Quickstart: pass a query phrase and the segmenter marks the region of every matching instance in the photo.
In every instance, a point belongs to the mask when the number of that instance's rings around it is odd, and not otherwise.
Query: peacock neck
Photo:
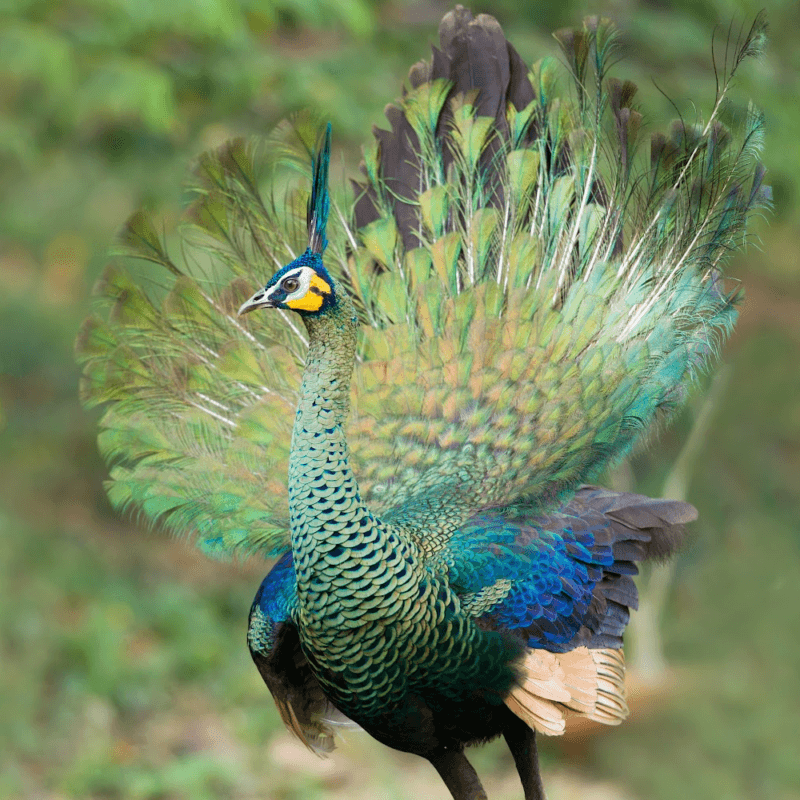
[[[298,432],[298,423],[302,418],[303,426],[311,425],[320,430],[326,431],[335,425],[342,436],[349,408],[350,384],[355,358],[358,322],[356,313],[351,301],[344,295],[322,314],[303,318],[309,337],[309,344],[294,432]]]
[[[345,429],[349,405],[350,382],[355,358],[357,319],[352,303],[341,291],[334,305],[320,315],[303,317],[309,336],[309,345],[299,402],[295,418],[289,467],[289,493],[291,532],[300,599],[304,599],[315,575],[348,544],[346,533],[350,530],[345,522],[363,526],[373,518],[361,500],[356,480],[349,465]]]
[[[363,605],[387,608],[392,604],[381,598],[386,592],[416,594],[413,566],[418,563],[415,548],[400,531],[376,518],[361,500],[359,488],[349,464],[345,430],[356,344],[357,320],[352,304],[345,296],[335,306],[319,316],[305,318],[310,340],[300,399],[295,419],[289,468],[289,495],[291,530],[302,639],[317,656],[319,664],[331,658],[330,669],[335,669],[337,648],[334,644],[344,628],[363,625]],[[362,606],[353,607],[348,591],[360,587],[369,587]]]
[[[355,357],[357,318],[351,302],[344,296],[322,314],[303,318],[309,334],[309,345],[293,430],[289,472],[289,495],[293,548],[300,547],[305,539],[316,534],[323,521],[314,511],[328,492],[339,493],[345,486],[358,497],[357,486],[348,462],[348,453],[344,429],[349,408],[350,383]]]

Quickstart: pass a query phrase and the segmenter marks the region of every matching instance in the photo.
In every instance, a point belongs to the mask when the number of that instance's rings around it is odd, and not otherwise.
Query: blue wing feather
[[[250,643],[251,650],[267,654],[275,647],[281,625],[291,620],[293,608],[296,604],[296,582],[292,554],[289,550],[281,556],[262,582],[254,599],[250,614],[250,619],[258,610],[261,621],[259,626],[251,626]],[[258,639],[252,638],[257,635]]]
[[[621,647],[621,637],[629,618],[629,608],[636,608],[638,597],[631,576],[637,574],[636,562],[654,555],[665,555],[679,545],[683,524],[695,516],[690,505],[585,487],[557,513],[535,518],[514,515],[513,509],[488,510],[470,519],[452,540],[445,558],[452,587],[482,625],[515,633],[526,639],[527,646],[561,653],[582,645],[593,647]]]
[[[450,585],[466,609],[481,625],[518,634],[531,647],[562,653],[582,645],[590,647],[621,647],[623,631],[629,619],[629,610],[638,606],[638,594],[631,576],[638,574],[636,563],[648,558],[669,556],[681,543],[683,524],[695,518],[696,512],[689,504],[584,487],[558,512],[533,518],[515,514],[513,509],[489,509],[473,517],[452,537],[446,550],[433,559],[446,569]],[[292,616],[296,603],[296,584],[292,554],[288,551],[277,561],[260,586],[251,611],[251,620],[257,611],[259,624],[251,627],[251,650],[268,655],[276,646],[282,626],[293,623]]]
[[[292,552],[286,552],[275,564],[260,586],[251,609],[248,633],[248,642],[253,660],[272,694],[281,717],[289,729],[313,751],[321,754],[332,751],[334,745],[334,733],[332,725],[353,725],[330,702],[310,668],[301,647],[294,614],[297,605],[296,582]]]

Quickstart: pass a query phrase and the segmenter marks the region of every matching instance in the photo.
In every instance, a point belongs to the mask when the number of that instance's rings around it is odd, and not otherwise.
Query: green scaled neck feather
[[[309,346],[302,383],[301,398],[295,415],[288,478],[291,530],[301,614],[315,630],[326,623],[335,634],[336,626],[361,625],[358,609],[350,616],[342,607],[333,614],[326,606],[335,595],[331,592],[332,582],[343,585],[358,580],[373,587],[376,573],[403,556],[392,552],[399,546],[395,536],[387,542],[387,534],[362,502],[356,481],[348,461],[348,450],[344,430],[349,406],[350,382],[355,356],[357,320],[352,304],[332,281],[331,290],[336,298],[329,308],[316,315],[303,317],[309,336]],[[368,545],[373,563],[371,569],[361,569],[350,575],[351,561],[363,565],[363,554]]]
[[[416,561],[408,544],[379,524],[361,500],[356,480],[350,467],[344,428],[349,404],[350,382],[355,353],[357,320],[351,302],[342,294],[325,312],[303,318],[309,334],[309,347],[293,430],[288,483],[292,546],[297,584],[298,618],[302,623],[304,649],[315,654],[316,665],[324,672],[331,692],[344,708],[350,704],[342,693],[354,679],[364,681],[356,668],[344,664],[355,661],[361,643],[352,640],[352,632],[363,627],[365,611],[385,623],[393,621],[386,616],[403,611],[402,595],[416,595],[412,570],[405,571],[405,585],[397,580],[398,568],[406,561]]]

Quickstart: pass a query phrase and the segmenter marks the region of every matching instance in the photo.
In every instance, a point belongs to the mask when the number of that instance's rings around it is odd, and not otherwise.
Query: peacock
[[[710,116],[646,136],[634,84],[611,76],[619,39],[611,22],[597,17],[555,35],[563,55],[527,67],[494,18],[457,7],[443,18],[431,60],[412,67],[401,100],[386,109],[390,129],[375,129],[349,200],[329,191],[332,127],[314,128],[303,118],[279,126],[265,145],[237,139],[199,158],[177,261],[153,222],[140,211],[129,220],[122,237],[122,251],[150,263],[134,278],[125,259],[113,261],[99,282],[100,309],[84,323],[78,341],[84,403],[104,406],[98,445],[111,466],[108,492],[112,503],[175,532],[192,534],[206,554],[256,554],[277,559],[255,595],[246,632],[250,653],[288,729],[319,754],[331,751],[338,725],[358,725],[386,746],[427,758],[457,800],[486,798],[464,747],[504,736],[529,800],[543,798],[535,734],[559,735],[573,714],[614,726],[626,716],[622,635],[637,600],[637,563],[675,554],[696,511],[690,504],[601,489],[592,483],[680,404],[735,322],[738,291],[727,287],[720,267],[746,240],[746,220],[770,201],[759,161],[764,119],[753,106],[737,113],[725,99],[740,62],[762,51],[766,32],[763,16],[727,48]]]

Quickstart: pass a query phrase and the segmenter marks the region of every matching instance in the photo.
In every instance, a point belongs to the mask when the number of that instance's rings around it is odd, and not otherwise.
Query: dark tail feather
[[[583,626],[564,649],[582,646],[593,648],[621,648],[622,635],[629,619],[629,610],[638,608],[638,592],[632,577],[637,573],[637,563],[651,559],[662,560],[675,553],[685,540],[685,525],[697,518],[696,508],[685,502],[650,498],[637,494],[616,492],[592,486],[582,486],[566,508],[572,513],[585,516],[598,511],[611,523],[608,535],[614,557],[614,563],[604,568],[604,576],[594,589],[592,603]]]
[[[697,511],[691,504],[680,501],[649,498],[638,494],[615,492],[585,485],[576,493],[575,500],[601,512],[619,526],[617,543],[634,541],[642,547],[641,557],[632,560],[664,559],[674,554],[685,541],[685,525],[697,519]]]
[[[438,79],[446,79],[451,85],[436,126],[436,137],[443,143],[450,132],[452,116],[448,99],[464,94],[475,105],[478,115],[493,117],[495,136],[508,136],[506,110],[509,102],[521,111],[536,97],[528,76],[528,69],[520,56],[506,39],[497,21],[488,15],[473,16],[466,8],[458,6],[445,16],[439,28],[440,48],[433,48],[432,62],[419,62],[409,72],[409,82],[413,88]],[[385,111],[392,130],[373,129],[379,145],[380,178],[386,197],[378,198],[373,182],[356,183],[355,224],[360,228],[379,218],[381,203],[386,202],[391,205],[405,249],[418,247],[419,214],[417,203],[406,202],[417,194],[421,169],[419,140],[401,108],[390,104]],[[487,190],[493,204],[499,204],[503,198],[499,179],[493,181],[492,159],[503,144],[498,138],[487,144],[480,158],[481,171],[488,183]],[[446,147],[441,147],[442,167],[445,174],[453,156]]]

